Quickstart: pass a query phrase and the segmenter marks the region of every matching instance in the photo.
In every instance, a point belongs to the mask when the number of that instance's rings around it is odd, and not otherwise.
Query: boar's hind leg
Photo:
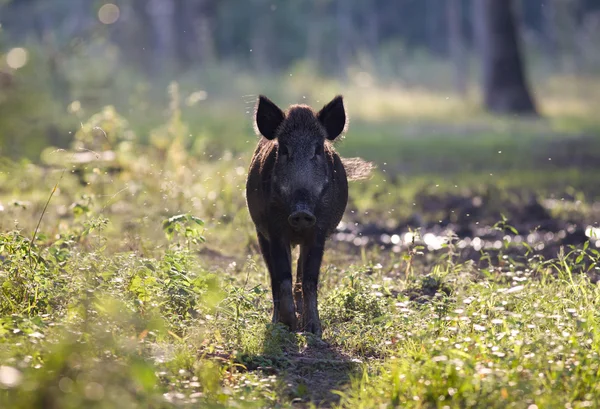
[[[322,333],[321,324],[318,312],[317,293],[319,276],[324,250],[324,240],[318,238],[313,244],[302,248],[300,253],[305,253],[303,269],[303,286],[304,308],[303,315],[304,331],[310,332],[320,337]]]
[[[305,259],[305,255],[304,246],[300,246],[300,255],[297,264],[297,268],[295,284],[294,289],[294,297],[295,301],[296,311],[298,315],[298,323],[299,327],[304,327],[303,316],[303,292],[302,288],[303,284],[303,271]]]
[[[270,247],[270,243],[261,233],[257,231],[257,235],[258,239],[259,247],[268,270],[272,281],[273,278],[273,264],[271,256]],[[274,291],[274,287],[272,284],[273,297],[274,301],[277,298]]]
[[[296,328],[296,321],[294,303],[292,292],[291,257],[289,246],[287,246],[277,240],[268,241],[265,237],[258,233],[259,244],[270,274],[273,299],[273,323],[281,322],[289,327],[293,332]]]

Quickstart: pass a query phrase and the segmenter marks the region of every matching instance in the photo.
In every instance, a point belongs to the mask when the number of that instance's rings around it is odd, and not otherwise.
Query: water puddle
[[[555,257],[562,245],[568,251],[568,246],[579,246],[589,241],[590,248],[600,249],[600,227],[596,221],[574,222],[551,217],[545,206],[538,204],[534,206],[525,207],[525,211],[510,223],[513,228],[504,228],[492,227],[492,223],[480,223],[473,220],[463,219],[458,223],[423,223],[419,229],[412,230],[407,227],[390,227],[388,222],[362,224],[357,220],[341,222],[333,236],[334,241],[347,244],[357,248],[377,246],[381,249],[399,253],[415,245],[422,246],[429,251],[443,251],[450,246],[464,257],[470,259],[480,259],[482,251],[489,252],[502,250],[506,253],[524,254],[532,251],[545,257]]]

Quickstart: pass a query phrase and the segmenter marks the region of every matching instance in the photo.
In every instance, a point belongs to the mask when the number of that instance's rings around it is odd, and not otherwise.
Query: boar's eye
[[[316,156],[321,156],[323,153],[324,149],[322,144],[319,144],[315,146],[314,155],[313,153],[313,158],[318,157]]]
[[[278,148],[278,156],[282,157],[285,159],[287,159],[289,155],[289,153],[288,148],[284,145],[280,144]]]

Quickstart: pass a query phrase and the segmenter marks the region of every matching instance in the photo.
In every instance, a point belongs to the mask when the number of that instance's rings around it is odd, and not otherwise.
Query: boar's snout
[[[288,223],[294,230],[299,231],[311,228],[316,224],[316,217],[314,214],[314,206],[309,190],[300,188],[295,190],[291,197],[292,204],[288,218]]]
[[[312,213],[306,209],[298,209],[291,214],[288,218],[288,221],[292,228],[298,230],[302,230],[307,229],[315,225],[316,221],[316,217]]]

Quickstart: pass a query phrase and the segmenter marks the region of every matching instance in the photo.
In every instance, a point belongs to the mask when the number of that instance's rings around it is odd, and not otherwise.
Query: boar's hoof
[[[308,322],[307,322],[304,327],[304,331],[307,332],[311,333],[320,338],[322,336],[322,332],[321,323],[318,321],[312,320]]]
[[[290,331],[296,331],[296,319],[295,312],[292,312],[292,314],[284,313],[280,310],[281,311],[277,311],[273,314],[272,323],[276,324],[277,323],[281,323],[288,327]]]
[[[280,322],[287,326],[291,331],[296,331],[296,315],[294,301],[290,290],[289,296],[282,297],[279,302],[275,307],[272,322],[276,323]]]
[[[303,315],[302,313],[304,309],[303,304],[303,298],[302,285],[301,283],[296,285],[294,289],[294,294],[295,304],[297,315],[298,324],[301,328],[303,325]]]

